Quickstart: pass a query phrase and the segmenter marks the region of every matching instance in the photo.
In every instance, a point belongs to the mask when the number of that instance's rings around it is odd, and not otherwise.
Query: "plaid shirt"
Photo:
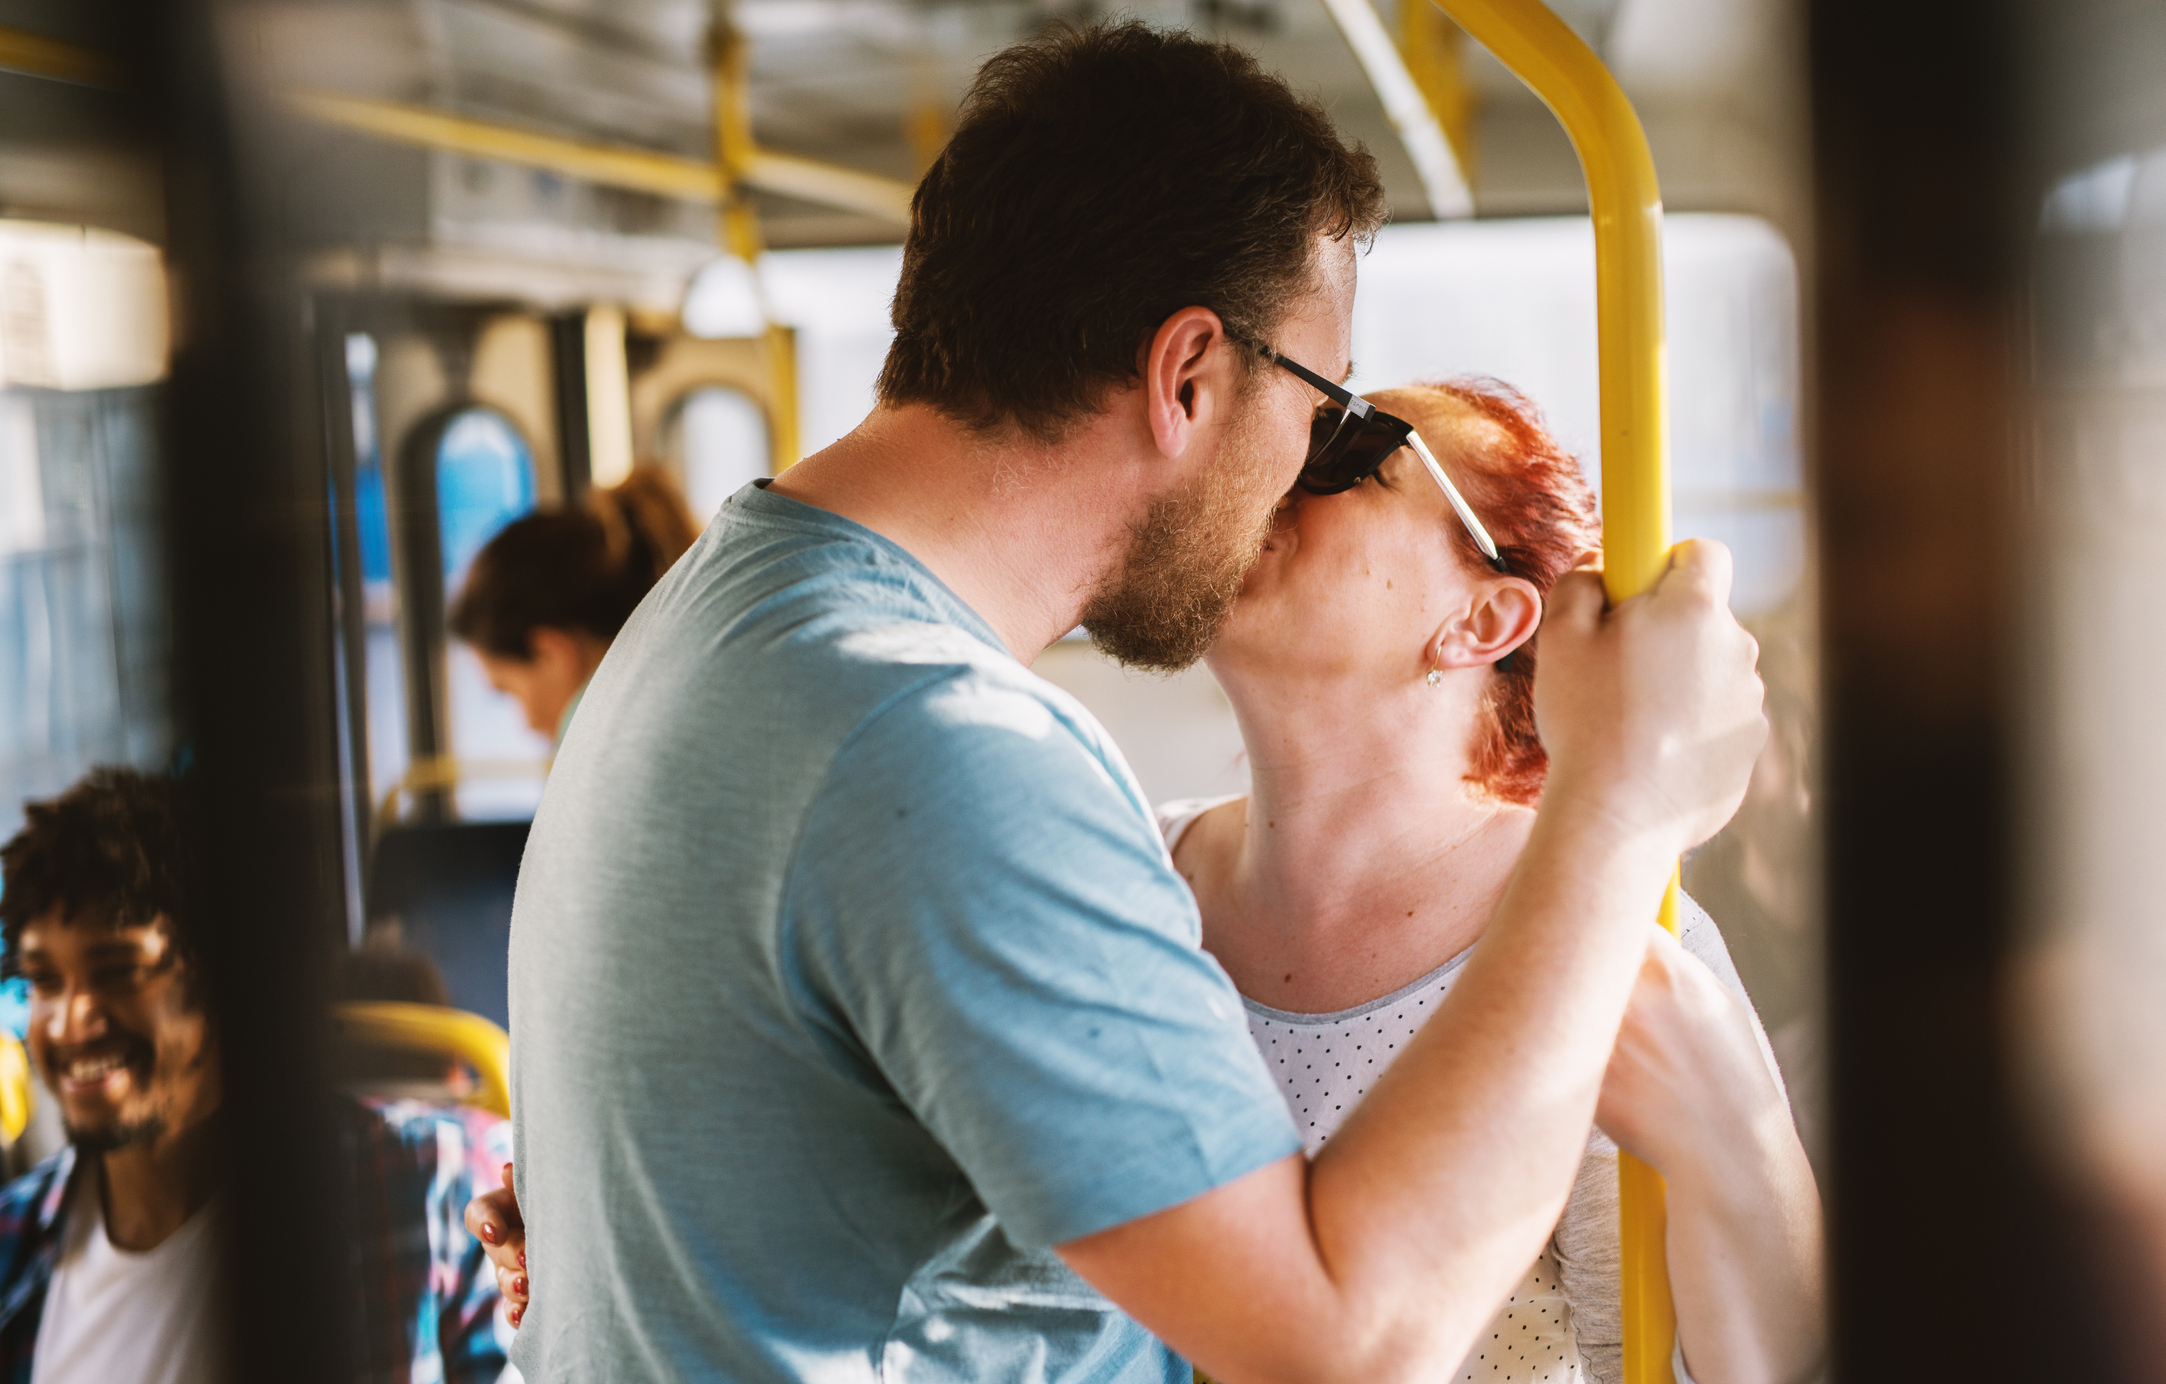
[[[490,1384],[505,1370],[509,1337],[493,1275],[482,1248],[463,1228],[463,1207],[476,1192],[497,1185],[497,1170],[510,1158],[511,1126],[486,1112],[401,1101],[340,1099],[334,1113],[353,1200],[351,1221],[358,1228],[350,1258],[364,1358],[355,1379],[366,1384]],[[0,1384],[30,1384],[35,1346],[48,1289],[57,1264],[75,1156],[70,1146],[0,1191]]]

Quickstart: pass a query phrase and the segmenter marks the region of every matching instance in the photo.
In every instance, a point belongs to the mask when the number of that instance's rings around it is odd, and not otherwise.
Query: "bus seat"
[[[522,820],[389,824],[384,827],[371,857],[366,893],[371,926],[395,916],[398,920],[398,946],[428,956],[444,978],[452,1005],[508,1027],[507,962],[512,898],[530,824]]]
[[[466,1063],[478,1079],[468,1102],[503,1116],[509,1117],[509,1038],[503,1027],[479,1015],[453,1008],[388,1001],[348,1002],[333,1007],[341,1039],[353,1043],[437,1054]]]

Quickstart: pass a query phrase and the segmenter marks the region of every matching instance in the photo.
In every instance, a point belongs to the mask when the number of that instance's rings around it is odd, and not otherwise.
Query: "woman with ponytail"
[[[580,696],[615,636],[650,589],[697,537],[700,529],[675,482],[657,466],[639,465],[617,486],[590,491],[583,504],[529,514],[502,528],[479,552],[449,616],[450,632],[477,652],[492,685],[519,701],[533,730],[560,739]]]

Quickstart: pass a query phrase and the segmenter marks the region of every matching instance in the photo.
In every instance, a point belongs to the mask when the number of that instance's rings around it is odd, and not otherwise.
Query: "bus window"
[[[499,528],[533,508],[535,497],[534,469],[529,449],[512,424],[500,414],[480,407],[462,412],[447,425],[439,442],[436,469],[440,531],[447,590],[456,590],[475,554]]]
[[[165,277],[160,251],[148,242],[91,227],[0,218],[0,840],[17,830],[22,800],[55,794],[96,763],[161,766],[175,748],[167,704],[170,639],[155,436],[168,344]]]
[[[704,386],[689,393],[674,411],[665,433],[664,454],[681,478],[691,510],[704,524],[728,497],[751,481],[771,474],[771,444],[766,416],[758,404],[743,391],[723,386]]]
[[[461,412],[446,425],[438,445],[435,470],[445,593],[457,593],[479,549],[507,523],[534,509],[537,488],[531,450],[512,424],[500,413],[478,407]],[[516,702],[492,688],[478,659],[463,643],[446,638],[444,660],[449,728],[447,752],[465,768],[457,795],[457,813],[467,819],[529,816],[538,801],[540,779],[471,772],[483,766],[544,760],[550,751],[547,738],[530,731]]]
[[[173,750],[166,681],[169,641],[159,508],[153,481],[152,440],[157,401],[149,388],[84,391],[0,389],[0,840],[21,826],[20,803],[56,793],[97,763],[160,766]]]
[[[355,515],[362,574],[370,801],[380,801],[401,780],[410,761],[405,694],[404,656],[399,638],[386,487],[376,409],[377,342],[370,334],[352,333],[345,340],[355,466]]]

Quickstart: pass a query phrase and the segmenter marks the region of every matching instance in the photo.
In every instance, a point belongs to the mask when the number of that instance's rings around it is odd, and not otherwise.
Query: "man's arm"
[[[1553,771],[1536,827],[1498,910],[1462,977],[1435,1016],[1314,1162],[1288,1158],[1171,1209],[1059,1246],[1070,1266],[1179,1351],[1228,1384],[1358,1378],[1368,1383],[1431,1374],[1460,1360],[1555,1224],[1569,1190],[1619,1024],[1646,951],[1646,930],[1679,852],[1714,832],[1736,808],[1764,734],[1753,642],[1728,615],[1729,558],[1718,544],[1687,544],[1656,589],[1606,615],[1597,580],[1580,573],[1557,585],[1541,637],[1537,710]]]

